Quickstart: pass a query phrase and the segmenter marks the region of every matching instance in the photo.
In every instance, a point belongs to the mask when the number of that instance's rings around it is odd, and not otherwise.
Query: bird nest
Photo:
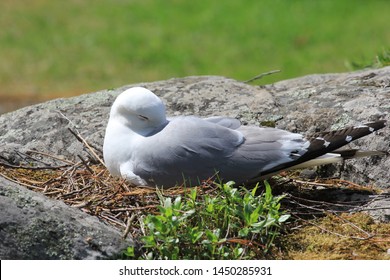
[[[76,138],[83,144],[86,150],[92,156],[88,160],[78,155],[79,160],[75,162],[56,156],[36,151],[29,151],[21,155],[25,159],[25,163],[18,165],[9,164],[3,156],[0,162],[0,176],[54,199],[60,200],[70,206],[97,217],[121,230],[124,238],[128,235],[135,238],[145,234],[142,221],[146,215],[157,213],[160,203],[159,194],[168,197],[174,197],[188,193],[189,189],[182,186],[166,189],[159,189],[142,186],[132,186],[123,179],[113,178],[109,173],[101,159],[101,153],[87,143],[78,132],[71,131]],[[359,194],[364,198],[380,195],[374,188],[361,186],[337,178],[306,181],[299,179],[295,173],[289,173],[276,178],[271,183],[275,195],[284,193],[285,197],[282,201],[282,206],[300,221],[330,213],[354,212],[363,210],[362,206],[367,202],[363,198],[356,201],[342,199],[337,200],[337,194]],[[212,195],[219,189],[211,178],[196,187],[199,195],[206,194]],[[45,157],[60,163],[56,166],[42,164]]]
[[[159,194],[169,197],[175,197],[189,192],[189,188],[177,187],[166,189],[158,189],[145,186],[134,186],[121,179],[115,178],[110,175],[99,155],[101,151],[91,147],[79,133],[70,129],[73,135],[84,145],[86,150],[90,155],[90,159],[86,160],[78,154],[79,161],[75,162],[65,159],[59,156],[36,151],[17,152],[24,162],[17,165],[8,162],[6,157],[0,155],[0,176],[34,191],[39,192],[53,199],[60,200],[70,206],[97,217],[123,231],[123,238],[130,234],[134,237],[142,235],[142,218],[151,213],[157,213],[157,206],[160,205]],[[197,187],[200,195],[204,193],[209,193],[216,190],[216,186],[210,182],[206,182]],[[55,166],[46,164],[45,158],[60,163]]]
[[[61,200],[71,207],[77,208],[106,222],[122,230],[125,230],[124,237],[130,232],[134,236],[141,234],[136,224],[135,218],[141,219],[149,213],[154,213],[159,202],[156,188],[133,186],[129,184],[124,180],[112,177],[102,163],[93,163],[83,159],[75,163],[55,157],[57,160],[66,162],[60,166],[35,167],[31,166],[31,159],[34,159],[34,155],[45,156],[52,156],[33,151],[27,153],[30,159],[29,165],[14,166],[0,162],[0,175],[6,179],[57,200]],[[187,189],[179,188],[171,188],[166,190],[159,190],[166,196],[175,196],[186,193]],[[212,188],[207,187],[198,187],[206,192]]]

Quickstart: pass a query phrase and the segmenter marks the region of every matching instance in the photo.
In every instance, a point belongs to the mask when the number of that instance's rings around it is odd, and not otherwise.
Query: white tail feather
[[[383,155],[386,153],[379,151],[363,151],[359,150],[355,152],[353,156],[344,157],[341,155],[337,153],[328,153],[319,157],[316,158],[291,167],[285,170],[298,169],[299,169],[322,165],[330,164],[340,162],[346,159],[349,159],[365,157],[377,155]]]
[[[306,168],[316,166],[330,164],[334,163],[341,162],[346,159],[349,159],[365,157],[377,155],[383,155],[387,154],[385,152],[377,151],[362,151],[358,150],[357,152],[356,150],[353,156],[344,157],[337,153],[328,153],[326,154],[311,160],[293,166],[285,169],[283,171]],[[251,180],[250,182],[255,182],[269,178],[281,172],[279,171]],[[341,150],[340,153],[342,152]]]
[[[314,166],[323,165],[340,162],[343,161],[343,157],[339,154],[333,153],[328,153],[326,154],[316,158],[302,163],[291,167],[291,168],[285,170],[295,169],[299,169],[306,168]]]

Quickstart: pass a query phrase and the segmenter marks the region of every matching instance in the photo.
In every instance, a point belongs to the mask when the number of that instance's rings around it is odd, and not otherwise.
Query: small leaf
[[[127,247],[126,252],[125,250],[124,255],[128,256],[129,257],[134,257],[135,255],[135,250],[133,246],[129,247]]]
[[[190,199],[194,202],[196,201],[197,194],[197,190],[198,189],[195,188],[191,189],[191,190],[189,195],[188,195]]]
[[[270,184],[266,181],[264,181],[265,187],[266,188],[265,195],[266,201],[268,201],[268,202],[272,200],[272,190]]]
[[[261,208],[261,205],[259,205],[250,215],[250,221],[249,225],[250,225],[257,222],[259,218],[259,212]]]
[[[252,189],[251,193],[252,197],[255,197],[255,195],[259,185],[259,183],[257,183],[255,187]]]
[[[201,230],[200,232],[196,232],[192,233],[191,238],[191,242],[194,243],[195,243],[202,237],[203,233]]]
[[[287,214],[285,214],[281,216],[280,217],[278,220],[278,222],[282,223],[289,219],[291,215]]]
[[[206,235],[208,239],[209,240],[213,243],[214,243],[218,242],[219,236],[219,229],[217,229],[213,231],[211,231],[207,229],[206,231]]]
[[[249,233],[249,228],[245,227],[241,229],[240,229],[238,233],[240,237],[247,237]]]
[[[181,210],[181,205],[182,207],[181,202],[181,196],[177,196],[175,199],[173,206],[173,208],[177,210]]]
[[[209,199],[206,203],[207,203],[206,207],[206,211],[210,213],[213,213],[214,211],[214,201],[213,199]]]
[[[185,212],[184,213],[180,218],[179,220],[180,222],[185,220],[189,217],[193,215],[195,213],[195,209],[190,209],[192,210],[189,210]]]

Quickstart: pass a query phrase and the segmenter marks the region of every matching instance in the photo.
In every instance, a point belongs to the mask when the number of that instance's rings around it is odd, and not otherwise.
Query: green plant
[[[361,62],[363,61],[357,62],[359,61],[354,61],[347,63],[348,68],[352,70],[357,70],[367,68],[379,68],[383,67],[388,66],[390,65],[390,49],[384,49],[382,52],[377,55],[376,55],[374,59],[368,62],[366,61]]]
[[[245,259],[264,258],[272,246],[274,239],[280,232],[281,224],[288,219],[289,215],[280,210],[280,201],[284,196],[273,196],[270,185],[266,182],[264,192],[257,196],[258,186],[250,191],[243,188],[235,188],[233,182],[218,184],[215,193],[211,195],[198,195],[198,190],[194,188],[190,190],[188,195],[184,197],[178,196],[174,199],[159,194],[161,203],[158,215],[150,215],[145,218],[144,222],[147,234],[141,238],[143,243],[142,255],[134,258],[159,259]],[[129,250],[133,254],[134,250]]]

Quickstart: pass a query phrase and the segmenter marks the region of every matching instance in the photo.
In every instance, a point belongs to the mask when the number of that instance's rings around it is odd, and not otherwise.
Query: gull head
[[[115,123],[122,125],[141,135],[146,136],[157,130],[166,124],[167,122],[165,111],[165,107],[162,101],[154,93],[147,89],[142,87],[133,87],[122,92],[117,98],[112,106],[110,113],[110,121],[115,121]]]

